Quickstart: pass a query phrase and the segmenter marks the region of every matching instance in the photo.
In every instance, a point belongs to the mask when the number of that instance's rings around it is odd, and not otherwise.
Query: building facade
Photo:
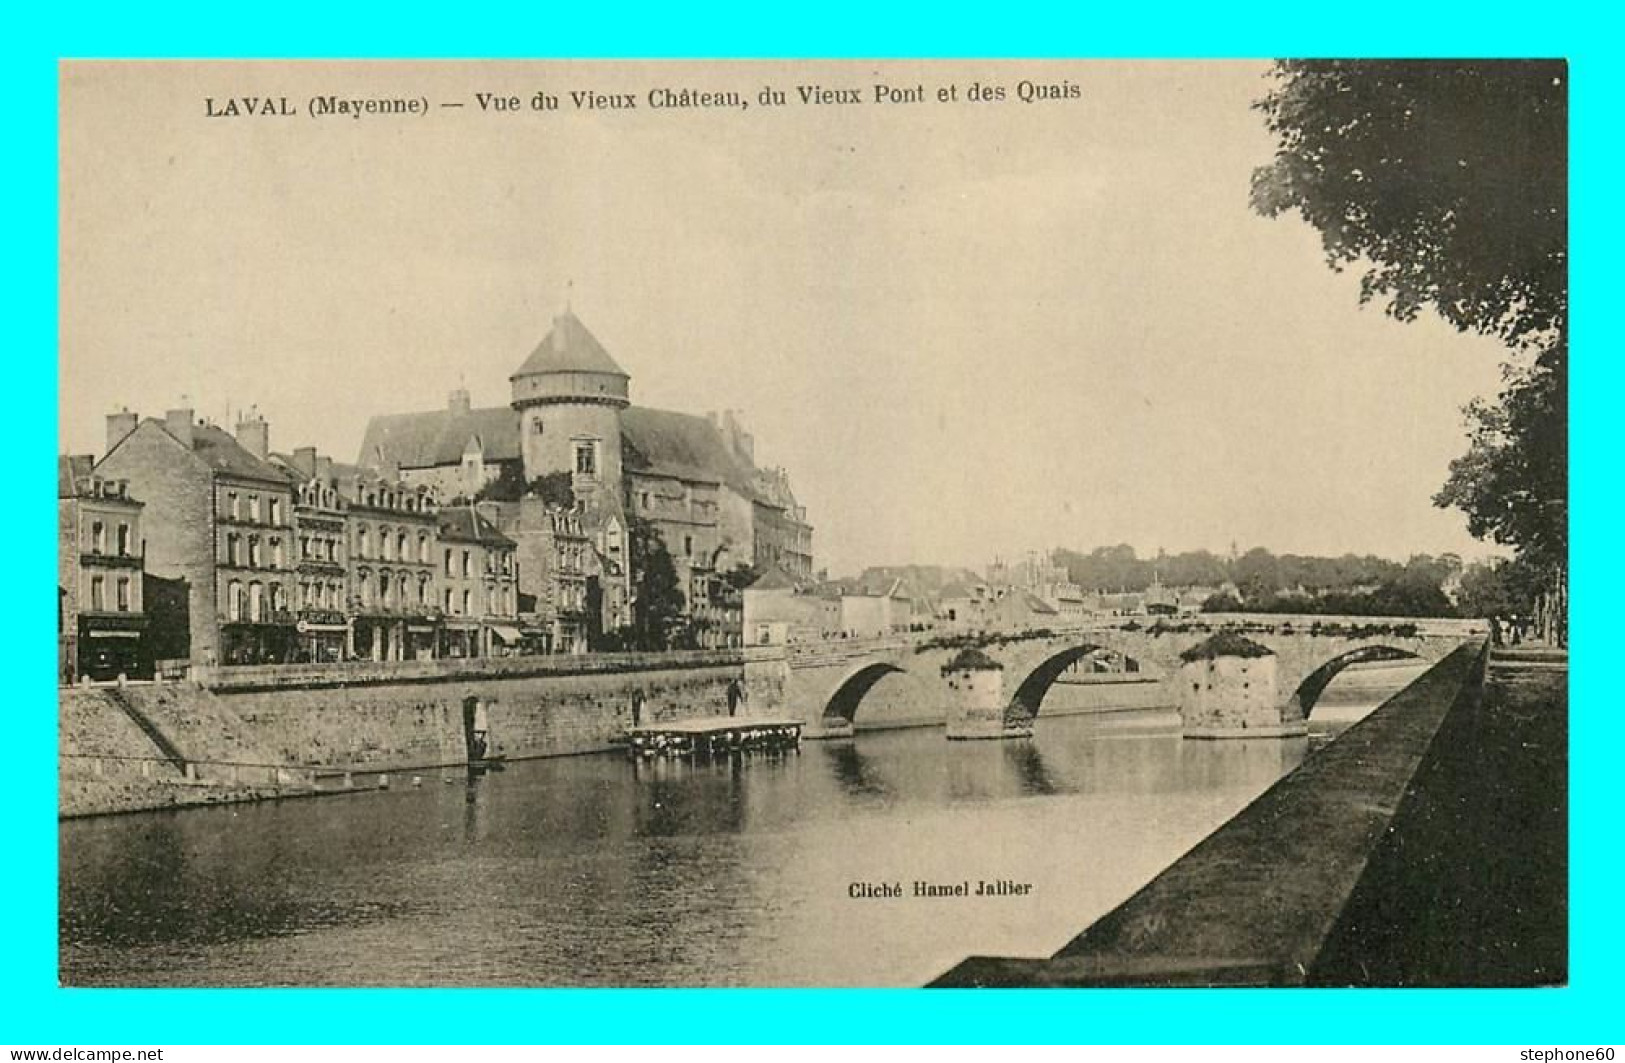
[[[110,480],[95,472],[89,456],[62,456],[58,461],[59,679],[67,684],[86,678],[99,680],[150,675],[152,666],[145,638],[143,504],[131,495],[126,481]]]
[[[108,418],[108,451],[96,469],[104,478],[128,480],[131,492],[147,504],[143,521],[148,572],[178,588],[161,611],[154,600],[151,623],[156,637],[162,628],[163,656],[187,658],[198,664],[278,663],[296,658],[297,643],[292,591],[298,580],[294,554],[293,489],[285,474],[265,460],[265,422],[250,418],[239,425],[239,438],[194,417],[191,409],[176,409],[159,420],[122,412]]]
[[[439,656],[460,658],[512,655],[520,652],[522,639],[518,601],[518,571],[515,542],[500,532],[495,525],[469,505],[449,507],[438,513],[439,547],[442,559],[440,577],[444,620],[440,635]]]

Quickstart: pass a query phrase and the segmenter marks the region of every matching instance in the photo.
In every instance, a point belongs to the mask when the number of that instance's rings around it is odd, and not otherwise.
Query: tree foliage
[[[1362,265],[1361,301],[1385,300],[1388,314],[1407,321],[1429,306],[1456,329],[1497,337],[1514,353],[1504,370],[1505,386],[1495,403],[1480,400],[1465,408],[1470,449],[1453,463],[1434,504],[1463,510],[1471,533],[1513,547],[1525,562],[1545,571],[1558,601],[1566,574],[1567,531],[1568,83],[1566,63],[1551,61],[1289,61],[1276,64],[1273,87],[1257,105],[1279,144],[1274,161],[1253,174],[1252,203],[1266,217],[1296,211],[1319,231],[1329,265]]]
[[[1470,444],[1467,453],[1451,462],[1448,479],[1434,499],[1437,506],[1458,508],[1467,514],[1470,534],[1516,548],[1521,559],[1549,571],[1559,571],[1566,565],[1568,513],[1567,385],[1564,358],[1548,350],[1528,370],[1509,366],[1506,385],[1495,403],[1477,400],[1465,409]]]
[[[527,486],[527,493],[541,499],[549,506],[568,509],[574,506],[576,501],[573,486],[573,478],[571,473],[562,470],[543,474],[532,479]]]
[[[1251,200],[1266,217],[1296,209],[1319,233],[1332,268],[1363,261],[1362,300],[1385,298],[1389,314],[1406,321],[1429,305],[1456,328],[1498,336],[1512,346],[1555,335],[1565,327],[1567,308],[1567,70],[1563,61],[1283,61],[1276,66],[1274,87],[1257,105],[1280,143],[1275,160],[1254,174]]]
[[[575,503],[571,474],[566,471],[546,473],[527,482],[524,478],[521,462],[506,461],[501,464],[498,477],[480,488],[474,497],[475,501],[515,502],[527,495],[541,498],[551,506],[570,509]]]
[[[629,640],[636,649],[661,650],[669,648],[682,622],[686,607],[686,600],[671,556],[657,526],[646,518],[629,513],[627,527],[634,606]]]

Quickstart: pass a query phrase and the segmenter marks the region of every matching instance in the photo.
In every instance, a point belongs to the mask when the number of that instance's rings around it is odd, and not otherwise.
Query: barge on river
[[[784,718],[742,717],[707,717],[633,727],[627,734],[627,746],[634,757],[699,757],[722,756],[751,751],[781,752],[799,748],[802,721]]]

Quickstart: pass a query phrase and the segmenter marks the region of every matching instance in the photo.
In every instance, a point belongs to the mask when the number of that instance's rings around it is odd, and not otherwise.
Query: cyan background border
[[[41,1044],[794,1041],[1360,1042],[1602,1043],[1619,1038],[1621,807],[1610,771],[1619,739],[1602,673],[1604,613],[1619,589],[1609,564],[1620,472],[1610,419],[1620,395],[1618,304],[1620,80],[1617,15],[1592,15],[1583,4],[1436,3],[1310,4],[1047,6],[1029,4],[882,8],[879,4],[591,5],[579,2],[520,11],[403,3],[381,7],[276,3],[149,10],[149,5],[73,3],[51,13],[7,14],[0,102],[10,131],[3,178],[13,237],[6,260],[13,437],[19,518],[7,522],[14,581],[0,614],[12,653],[6,774],[14,807],[6,817],[0,1041]],[[1573,317],[1573,638],[1571,987],[1536,991],[1093,991],[1089,992],[329,990],[64,991],[56,988],[54,622],[54,518],[50,505],[56,437],[56,65],[60,57],[176,57],[1261,57],[1279,55],[1444,56],[1567,56],[1571,61]]]

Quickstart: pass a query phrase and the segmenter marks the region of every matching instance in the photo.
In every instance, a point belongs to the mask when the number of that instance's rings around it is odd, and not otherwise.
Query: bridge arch
[[[907,674],[905,669],[888,662],[875,662],[860,667],[845,677],[835,688],[821,714],[825,720],[839,719],[849,724],[853,721],[859,706],[864,698],[877,683],[888,674]]]
[[[1360,647],[1338,655],[1318,666],[1303,679],[1292,695],[1292,704],[1300,711],[1302,719],[1307,719],[1324,691],[1343,670],[1354,664],[1385,660],[1426,659],[1416,652],[1391,646],[1378,644]]]
[[[1109,653],[1125,661],[1125,670],[1139,672],[1145,665],[1141,660],[1110,645],[1099,642],[1090,641],[1064,649],[1049,656],[1030,668],[1010,698],[1006,711],[1006,722],[1030,722],[1037,716],[1044,697],[1061,676],[1078,663],[1098,653]]]

